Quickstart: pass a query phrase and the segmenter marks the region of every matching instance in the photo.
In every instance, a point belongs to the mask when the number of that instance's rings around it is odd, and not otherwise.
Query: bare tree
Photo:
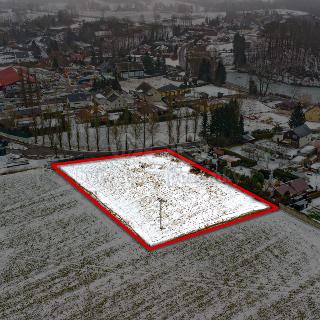
[[[176,141],[178,145],[180,142],[181,133],[182,117],[182,113],[180,108],[179,107],[176,117]]]
[[[249,73],[257,78],[258,82],[258,88],[260,96],[266,96],[268,92],[273,81],[277,81],[281,74],[285,73],[286,67],[285,61],[282,55],[274,56],[270,56],[270,50],[266,42],[260,41],[256,43],[254,48],[249,55],[248,59],[249,65]]]
[[[44,147],[45,143],[45,120],[43,111],[41,111],[40,118],[40,132],[42,133],[40,133],[42,136],[42,144]]]
[[[79,152],[80,150],[80,135],[79,124],[77,120],[75,122],[76,135],[77,149]]]
[[[125,149],[127,152],[129,147],[128,144],[128,130],[130,122],[130,114],[128,108],[126,107],[123,114],[122,124],[122,128],[124,132],[125,138]]]
[[[53,148],[54,144],[55,137],[54,128],[54,122],[53,124],[54,118],[53,120],[52,114],[53,113],[49,112],[47,114],[48,131],[48,136],[50,144],[50,147]]]
[[[122,148],[121,137],[122,139],[121,132],[121,125],[115,124],[111,127],[111,132],[117,151],[120,151]]]
[[[82,125],[83,123],[86,139],[87,152],[88,151],[90,151],[90,128],[92,117],[90,111],[83,109],[79,112],[79,117],[81,121]]]
[[[68,147],[70,151],[72,149],[71,142],[72,130],[70,114],[70,107],[68,103],[66,106],[66,112],[67,110],[66,117],[66,127],[67,135]]]
[[[139,116],[135,115],[133,121],[132,130],[133,128],[134,142],[134,148],[137,149],[138,147],[138,142],[140,141],[141,143],[141,139],[142,127],[141,118]]]
[[[148,131],[151,137],[151,145],[153,148],[154,144],[154,138],[155,134],[157,131],[159,127],[159,119],[157,113],[154,112],[149,116]]]
[[[37,118],[38,117],[34,116],[32,118],[32,130],[34,137],[34,143],[37,144],[38,142],[38,134],[39,132],[38,127],[38,123]]]
[[[111,151],[110,140],[110,122],[108,118],[107,117],[105,126],[106,128],[106,133],[107,149],[109,151]]]
[[[189,125],[189,120],[191,115],[188,108],[186,108],[185,115],[184,120],[185,118],[185,142],[188,142]]]
[[[62,115],[61,113],[58,117],[57,129],[57,133],[60,150],[61,149],[63,148],[63,138],[64,128],[65,122],[63,113]]]
[[[193,133],[194,135],[193,140],[196,141],[197,134],[199,125],[199,121],[200,115],[198,108],[196,108],[193,113]]]
[[[147,126],[149,114],[151,113],[150,110],[151,110],[150,106],[146,100],[146,99],[141,103],[139,111],[142,115],[142,129],[143,137],[142,141],[143,145],[143,149],[145,149],[146,145],[146,140]]]
[[[96,146],[97,152],[101,151],[100,150],[100,121],[98,111],[99,113],[98,106],[96,106],[93,108],[94,118],[94,126],[95,130]]]
[[[167,119],[168,137],[168,141],[169,145],[170,145],[174,143],[173,128],[174,121],[173,112],[173,108],[171,102],[169,105],[169,109],[167,113]]]

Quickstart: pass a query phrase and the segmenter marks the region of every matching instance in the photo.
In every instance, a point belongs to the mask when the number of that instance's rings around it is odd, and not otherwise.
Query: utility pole
[[[162,224],[162,204],[167,201],[161,198],[158,198],[158,200],[160,204],[159,219],[160,217],[160,229],[163,230],[164,228]]]

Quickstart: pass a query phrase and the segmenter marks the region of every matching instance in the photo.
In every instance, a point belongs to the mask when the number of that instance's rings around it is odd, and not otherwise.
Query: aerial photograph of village
[[[0,0],[0,320],[77,319],[125,320],[182,319],[255,320],[320,319],[320,0]]]

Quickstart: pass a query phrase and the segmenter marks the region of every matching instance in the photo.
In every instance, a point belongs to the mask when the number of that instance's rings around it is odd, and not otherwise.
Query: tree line
[[[163,139],[162,144],[171,145],[195,141],[197,140],[199,124],[201,115],[198,108],[190,109],[184,109],[182,105],[176,110],[171,104],[164,115],[159,116],[157,112],[151,111],[148,103],[143,101],[139,109],[133,112],[126,107],[119,118],[115,120],[109,119],[108,114],[102,117],[97,103],[93,106],[82,109],[76,113],[70,109],[70,105],[66,104],[63,112],[53,112],[49,110],[43,110],[39,116],[34,118],[34,122],[31,129],[36,144],[47,145],[56,152],[60,149],[76,150],[80,151],[84,145],[86,151],[122,151],[133,150],[143,148],[154,147],[157,143],[156,139],[160,134]],[[159,126],[163,123],[162,127]]]

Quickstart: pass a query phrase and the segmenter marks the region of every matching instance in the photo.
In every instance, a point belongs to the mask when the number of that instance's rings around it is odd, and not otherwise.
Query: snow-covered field
[[[227,228],[151,252],[145,250],[105,215],[87,200],[62,178],[52,171],[39,169],[0,177],[0,320],[27,319],[45,319],[66,320],[91,319],[122,320],[145,319],[213,319],[217,320],[234,319],[318,319],[320,312],[319,298],[320,284],[320,231],[280,211]]]
[[[121,87],[125,92],[134,91],[141,83],[146,82],[153,87],[157,89],[167,85],[172,84],[179,87],[182,83],[183,82],[179,82],[168,79],[161,76],[155,76],[157,77],[152,77],[144,79],[135,79],[135,78],[123,81],[120,81]]]
[[[245,130],[252,131],[259,129],[271,129],[275,127],[273,126],[279,125],[285,128],[289,128],[289,120],[290,114],[281,114],[272,108],[273,103],[264,103],[260,101],[249,98],[241,100],[241,111],[244,117],[245,121]],[[320,130],[320,122],[306,122],[310,129],[315,130]]]
[[[261,211],[268,208],[266,204],[258,201],[244,193],[213,177],[202,174],[196,174],[192,172],[192,166],[167,153],[161,153],[138,156],[134,156],[74,164],[63,165],[59,168],[91,194],[137,234],[150,246],[154,246],[181,236],[219,224],[253,212]],[[160,228],[160,199],[164,201],[162,212],[162,227]]]

